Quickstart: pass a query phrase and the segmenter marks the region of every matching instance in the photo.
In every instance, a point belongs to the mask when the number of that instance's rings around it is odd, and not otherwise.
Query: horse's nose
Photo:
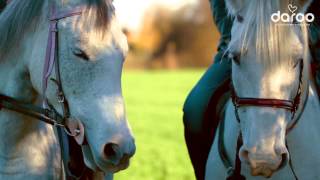
[[[133,139],[131,143],[130,141],[126,146],[122,146],[116,143],[108,143],[104,146],[103,151],[103,157],[114,165],[118,165],[121,163],[123,163],[129,160],[135,153],[136,148],[134,144],[134,143]]]
[[[109,143],[104,146],[103,154],[104,152],[104,157],[108,160],[112,162],[114,163],[112,164],[116,164],[118,159],[120,158],[118,157],[121,157],[123,153],[121,151],[118,145],[114,143]]]
[[[283,167],[288,164],[289,158],[289,154],[285,147],[280,149],[276,148],[275,147],[274,151],[266,152],[261,151],[261,153],[256,147],[250,148],[246,147],[248,146],[244,146],[240,148],[239,156],[242,162],[246,162],[246,163],[251,165],[252,168],[256,168],[262,164],[269,167],[270,169],[275,170],[279,169]]]

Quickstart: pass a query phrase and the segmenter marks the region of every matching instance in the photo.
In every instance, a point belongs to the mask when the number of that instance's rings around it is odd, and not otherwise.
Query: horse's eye
[[[87,54],[87,53],[80,49],[77,49],[73,51],[73,53],[75,56],[87,61],[91,60],[90,59],[90,58]]]
[[[301,63],[303,63],[303,59],[302,58],[298,60],[297,60],[294,65],[293,68],[295,68]]]
[[[241,15],[237,15],[236,18],[239,23],[242,23],[244,19]]]
[[[240,65],[240,53],[229,53],[229,57],[232,61],[238,65]]]

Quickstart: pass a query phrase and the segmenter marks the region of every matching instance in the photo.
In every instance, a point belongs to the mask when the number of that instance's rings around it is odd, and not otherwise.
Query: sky
[[[116,9],[116,13],[119,20],[122,25],[127,28],[133,30],[138,30],[145,11],[152,5],[158,5],[156,4],[164,5],[173,10],[177,9],[182,6],[186,4],[194,3],[194,4],[198,1],[196,0],[114,0],[114,4]]]

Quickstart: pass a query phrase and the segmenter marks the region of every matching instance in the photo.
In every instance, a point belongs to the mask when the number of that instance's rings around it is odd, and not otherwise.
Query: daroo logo
[[[306,14],[300,13],[295,13],[298,9],[298,7],[291,4],[289,4],[288,7],[289,11],[293,14],[289,15],[288,13],[281,13],[279,10],[277,13],[273,13],[271,17],[271,20],[276,23],[278,22],[289,23],[300,23],[305,22],[310,23],[314,21],[315,19],[315,18],[314,14],[310,13]]]

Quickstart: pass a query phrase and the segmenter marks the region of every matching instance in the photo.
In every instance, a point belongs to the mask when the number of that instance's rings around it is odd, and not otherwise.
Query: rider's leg
[[[190,93],[184,105],[184,112],[185,138],[189,153],[195,172],[197,179],[200,180],[204,179],[206,162],[210,149],[213,140],[213,136],[209,132],[212,127],[207,127],[213,123],[204,123],[204,114],[205,112],[211,97],[224,82],[228,80],[231,73],[231,62],[224,56],[230,37],[232,23],[232,19],[227,15],[227,11],[225,7],[224,0],[210,0],[212,11],[213,9],[213,16],[218,29],[221,34],[221,38],[217,54],[214,60],[214,63],[206,72]]]
[[[184,114],[183,118],[185,127],[185,136],[186,142],[191,160],[198,180],[204,179],[205,169],[207,159],[213,139],[209,132],[210,127],[206,127],[204,126],[211,123],[204,123],[204,114],[212,95],[223,83],[229,79],[230,72],[231,66],[229,59],[223,58],[221,62],[215,62],[206,72],[197,84],[190,93],[185,102],[184,107]],[[216,59],[222,57],[221,53],[216,56]]]
[[[203,76],[197,84],[190,93],[185,102],[184,107],[184,114],[183,118],[185,127],[185,136],[186,142],[191,160],[194,168],[197,179],[200,180],[204,179],[205,169],[207,159],[213,139],[209,132],[210,127],[203,126],[211,123],[204,123],[204,114],[208,105],[210,99],[213,94],[223,83],[229,79],[231,65],[229,60],[224,58],[221,62],[217,62],[212,65]],[[221,56],[221,53],[215,57],[217,58]]]
[[[4,8],[6,5],[6,0],[0,0],[0,14],[1,12]]]

